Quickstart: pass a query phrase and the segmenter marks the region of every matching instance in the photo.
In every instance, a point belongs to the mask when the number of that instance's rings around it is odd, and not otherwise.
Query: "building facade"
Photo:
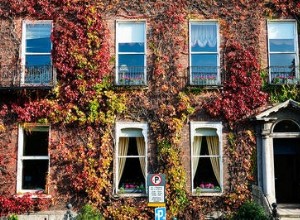
[[[235,1],[229,3],[220,1],[172,1],[168,2],[152,1],[48,1],[5,1],[0,7],[0,108],[0,180],[1,215],[44,210],[64,210],[67,203],[72,203],[76,210],[88,203],[94,204],[107,219],[153,219],[153,208],[147,206],[147,174],[166,174],[166,205],[169,218],[193,219],[229,217],[246,201],[253,199],[251,188],[254,184],[260,191],[259,201],[270,211],[272,203],[298,204],[300,200],[299,181],[300,133],[299,94],[299,30],[300,4],[295,2]]]

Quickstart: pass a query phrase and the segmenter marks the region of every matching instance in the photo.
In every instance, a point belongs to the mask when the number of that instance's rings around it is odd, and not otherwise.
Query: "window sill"
[[[44,193],[44,191],[42,190],[22,190],[19,192],[14,196],[19,197],[29,196],[31,198],[44,198],[49,199],[47,198],[52,198],[52,196],[48,194]]]
[[[216,192],[203,192],[199,194],[195,193],[194,193],[191,195],[197,197],[204,196],[210,197],[215,196],[222,196],[223,194],[224,193]]]
[[[204,190],[199,193],[198,193],[195,191],[192,192],[192,196],[222,196],[223,194],[223,192],[217,190],[211,189],[206,189]]]
[[[124,192],[126,193],[118,193],[113,196],[115,197],[147,197],[147,194],[143,193],[128,193]]]

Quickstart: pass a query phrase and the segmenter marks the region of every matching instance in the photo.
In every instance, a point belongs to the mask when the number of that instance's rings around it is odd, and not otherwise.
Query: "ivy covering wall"
[[[131,1],[63,0],[2,0],[0,6],[0,18],[6,21],[10,28],[8,32],[14,45],[11,49],[15,55],[13,62],[19,62],[20,35],[17,31],[19,19],[48,19],[54,22],[52,37],[53,46],[52,57],[57,73],[58,84],[50,91],[25,90],[4,92],[0,104],[0,134],[2,139],[0,147],[10,154],[0,155],[0,179],[5,183],[1,188],[13,181],[15,173],[8,167],[15,162],[14,152],[9,149],[13,137],[8,133],[18,123],[50,123],[57,138],[51,140],[51,182],[53,198],[36,203],[27,197],[16,199],[1,189],[0,206],[4,213],[20,213],[28,209],[37,210],[56,205],[61,200],[72,201],[74,205],[79,207],[86,203],[90,203],[97,207],[105,216],[115,219],[150,219],[153,214],[153,208],[147,207],[147,198],[116,198],[112,195],[113,173],[113,131],[115,120],[144,121],[149,122],[153,153],[153,172],[165,173],[167,177],[167,207],[169,215],[188,219],[192,216],[199,219],[217,209],[229,214],[234,211],[245,201],[251,197],[250,186],[256,179],[253,171],[255,150],[255,136],[251,126],[247,123],[247,119],[270,101],[281,101],[280,97],[284,95],[284,88],[262,87],[260,53],[261,21],[267,18],[294,18],[300,16],[300,4],[290,0],[264,1],[253,0],[243,1],[225,1],[219,0],[205,1],[184,0],[164,1],[151,1],[135,0]],[[224,154],[226,158],[228,179],[222,197],[192,197],[187,186],[187,173],[182,160],[183,147],[181,143],[183,129],[191,119],[201,118],[204,112],[213,121],[221,121],[228,131],[227,140],[224,147]],[[148,28],[147,33],[149,76],[148,89],[116,89],[111,81],[114,63],[114,55],[110,50],[114,45],[107,21],[112,18],[131,19],[146,19]],[[222,89],[211,90],[189,89],[179,80],[188,73],[181,61],[188,58],[188,19],[214,19],[219,21],[221,34],[221,64],[224,68],[226,77]],[[292,98],[299,99],[299,90],[295,86]]]

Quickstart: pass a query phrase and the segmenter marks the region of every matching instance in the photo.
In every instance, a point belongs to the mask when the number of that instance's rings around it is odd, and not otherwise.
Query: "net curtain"
[[[205,46],[212,47],[216,47],[217,41],[217,34],[216,25],[192,25],[191,28],[191,46],[194,47],[198,45],[200,47],[207,47]]]

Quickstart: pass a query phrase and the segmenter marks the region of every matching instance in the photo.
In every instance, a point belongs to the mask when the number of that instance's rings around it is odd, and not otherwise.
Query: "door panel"
[[[274,157],[275,179],[275,183],[276,199],[277,203],[300,203],[300,158],[299,141],[300,139],[296,138],[292,139],[286,139],[280,138],[282,139],[274,139],[274,145],[273,143],[274,151]]]

